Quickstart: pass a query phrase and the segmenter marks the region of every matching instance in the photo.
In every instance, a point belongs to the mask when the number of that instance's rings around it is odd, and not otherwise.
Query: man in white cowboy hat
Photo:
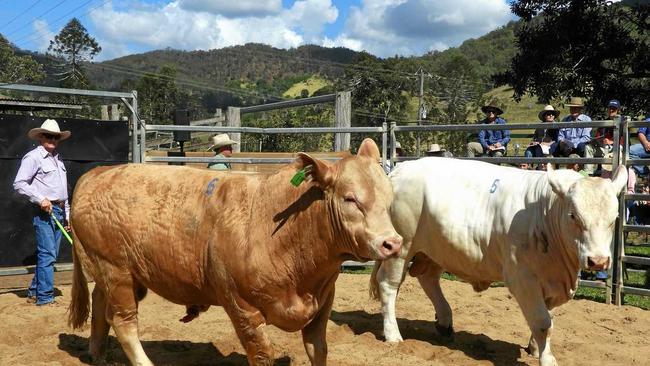
[[[213,136],[213,145],[209,148],[216,152],[215,158],[228,158],[232,156],[232,145],[238,143],[230,139],[228,135],[224,133]],[[208,164],[208,169],[219,170],[230,170],[231,168],[230,163],[224,162],[213,162]]]
[[[478,142],[469,142],[467,145],[467,153],[468,157],[480,156],[485,154],[492,156],[499,157],[505,155],[507,145],[510,140],[510,131],[506,129],[500,130],[481,130],[478,134]],[[500,117],[499,117],[503,112],[494,101],[480,109],[485,113],[486,117],[481,123],[486,124],[506,124],[506,120]]]
[[[68,221],[70,212],[68,198],[66,169],[56,149],[60,142],[70,137],[70,131],[61,131],[57,122],[52,119],[46,119],[40,128],[33,128],[28,133],[28,138],[39,141],[39,145],[24,156],[13,184],[14,190],[21,195],[26,197],[38,208],[35,212],[33,219],[37,246],[37,260],[35,274],[27,292],[29,302],[39,305],[56,305],[54,298],[54,267],[58,254],[62,234],[52,217],[64,223],[65,229],[70,231]]]
[[[425,153],[426,156],[450,157],[454,155],[449,152],[446,151],[446,149],[441,148],[439,144],[433,143],[434,144],[430,144],[429,149]]]
[[[558,155],[566,157],[573,153],[577,153],[580,156],[584,157],[586,144],[591,140],[591,127],[578,127],[574,128],[560,128],[558,135]],[[582,113],[583,108],[584,106],[583,99],[579,97],[571,97],[569,103],[564,105],[569,107],[570,114],[561,121],[564,122],[587,122],[592,121],[590,117]]]

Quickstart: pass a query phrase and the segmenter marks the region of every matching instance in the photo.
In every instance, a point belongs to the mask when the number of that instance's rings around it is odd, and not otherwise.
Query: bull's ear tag
[[[293,185],[297,187],[305,180],[306,174],[309,170],[311,168],[310,164],[299,171],[291,178],[290,183]]]

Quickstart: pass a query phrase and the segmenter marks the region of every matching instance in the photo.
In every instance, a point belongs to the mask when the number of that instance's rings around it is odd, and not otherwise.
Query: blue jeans
[[[54,267],[58,254],[62,234],[51,216],[44,211],[40,210],[33,218],[33,224],[36,236],[37,252],[37,260],[35,273],[28,291],[28,296],[36,296],[36,305],[46,304],[54,301]],[[59,207],[53,205],[53,213],[63,225],[64,211]]]
[[[646,152],[642,144],[634,144],[629,147],[629,155],[631,159],[637,159],[650,158],[650,153]],[[643,165],[634,165],[633,168],[639,176],[644,174],[645,166]]]

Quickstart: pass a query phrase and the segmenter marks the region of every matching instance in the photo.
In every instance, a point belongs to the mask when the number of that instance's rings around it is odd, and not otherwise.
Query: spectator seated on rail
[[[524,156],[528,158],[533,157],[541,157],[555,155],[558,144],[558,138],[559,130],[556,128],[543,128],[539,129],[536,129],[533,138],[528,147],[524,152]],[[550,105],[546,105],[543,110],[539,112],[538,117],[543,123],[554,123],[561,113]]]
[[[614,146],[614,127],[604,127],[602,128],[598,128],[594,137],[585,147],[585,157],[591,158],[592,157],[607,157],[612,153]],[[610,120],[620,122],[623,117],[619,113],[621,106],[619,101],[615,99],[608,101],[607,110],[607,120]],[[585,169],[590,175],[594,175],[596,172],[596,164],[586,164]]]
[[[639,143],[629,146],[629,157],[632,159],[643,159],[650,158],[650,128],[646,127],[640,127],[638,130],[638,135]],[[645,176],[648,175],[649,171],[648,167],[643,165],[634,165],[633,167],[637,174],[641,176]],[[648,115],[644,121],[650,122],[650,115]]]
[[[510,131],[506,129],[500,130],[481,130],[478,134],[478,141],[474,142],[469,142],[467,145],[467,157],[485,156],[483,155],[498,157],[505,156],[507,149],[507,145],[510,140]],[[483,124],[506,124],[506,120],[498,116],[504,112],[493,102],[488,105],[482,107],[481,109],[487,117],[480,122]]]
[[[577,154],[583,157],[585,156],[585,146],[591,139],[591,127],[574,127],[570,128],[560,128],[558,135],[558,145],[555,152],[555,156],[567,157],[571,154]],[[562,122],[590,122],[592,118],[582,113],[584,105],[582,98],[578,97],[572,97],[569,102],[565,106],[569,107],[570,114],[563,119]]]

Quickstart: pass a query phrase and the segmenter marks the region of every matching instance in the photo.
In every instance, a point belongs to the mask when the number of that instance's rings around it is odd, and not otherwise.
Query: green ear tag
[[[311,166],[307,166],[299,171],[291,178],[290,183],[295,186],[297,187],[305,180],[306,174],[306,173],[310,167]]]

